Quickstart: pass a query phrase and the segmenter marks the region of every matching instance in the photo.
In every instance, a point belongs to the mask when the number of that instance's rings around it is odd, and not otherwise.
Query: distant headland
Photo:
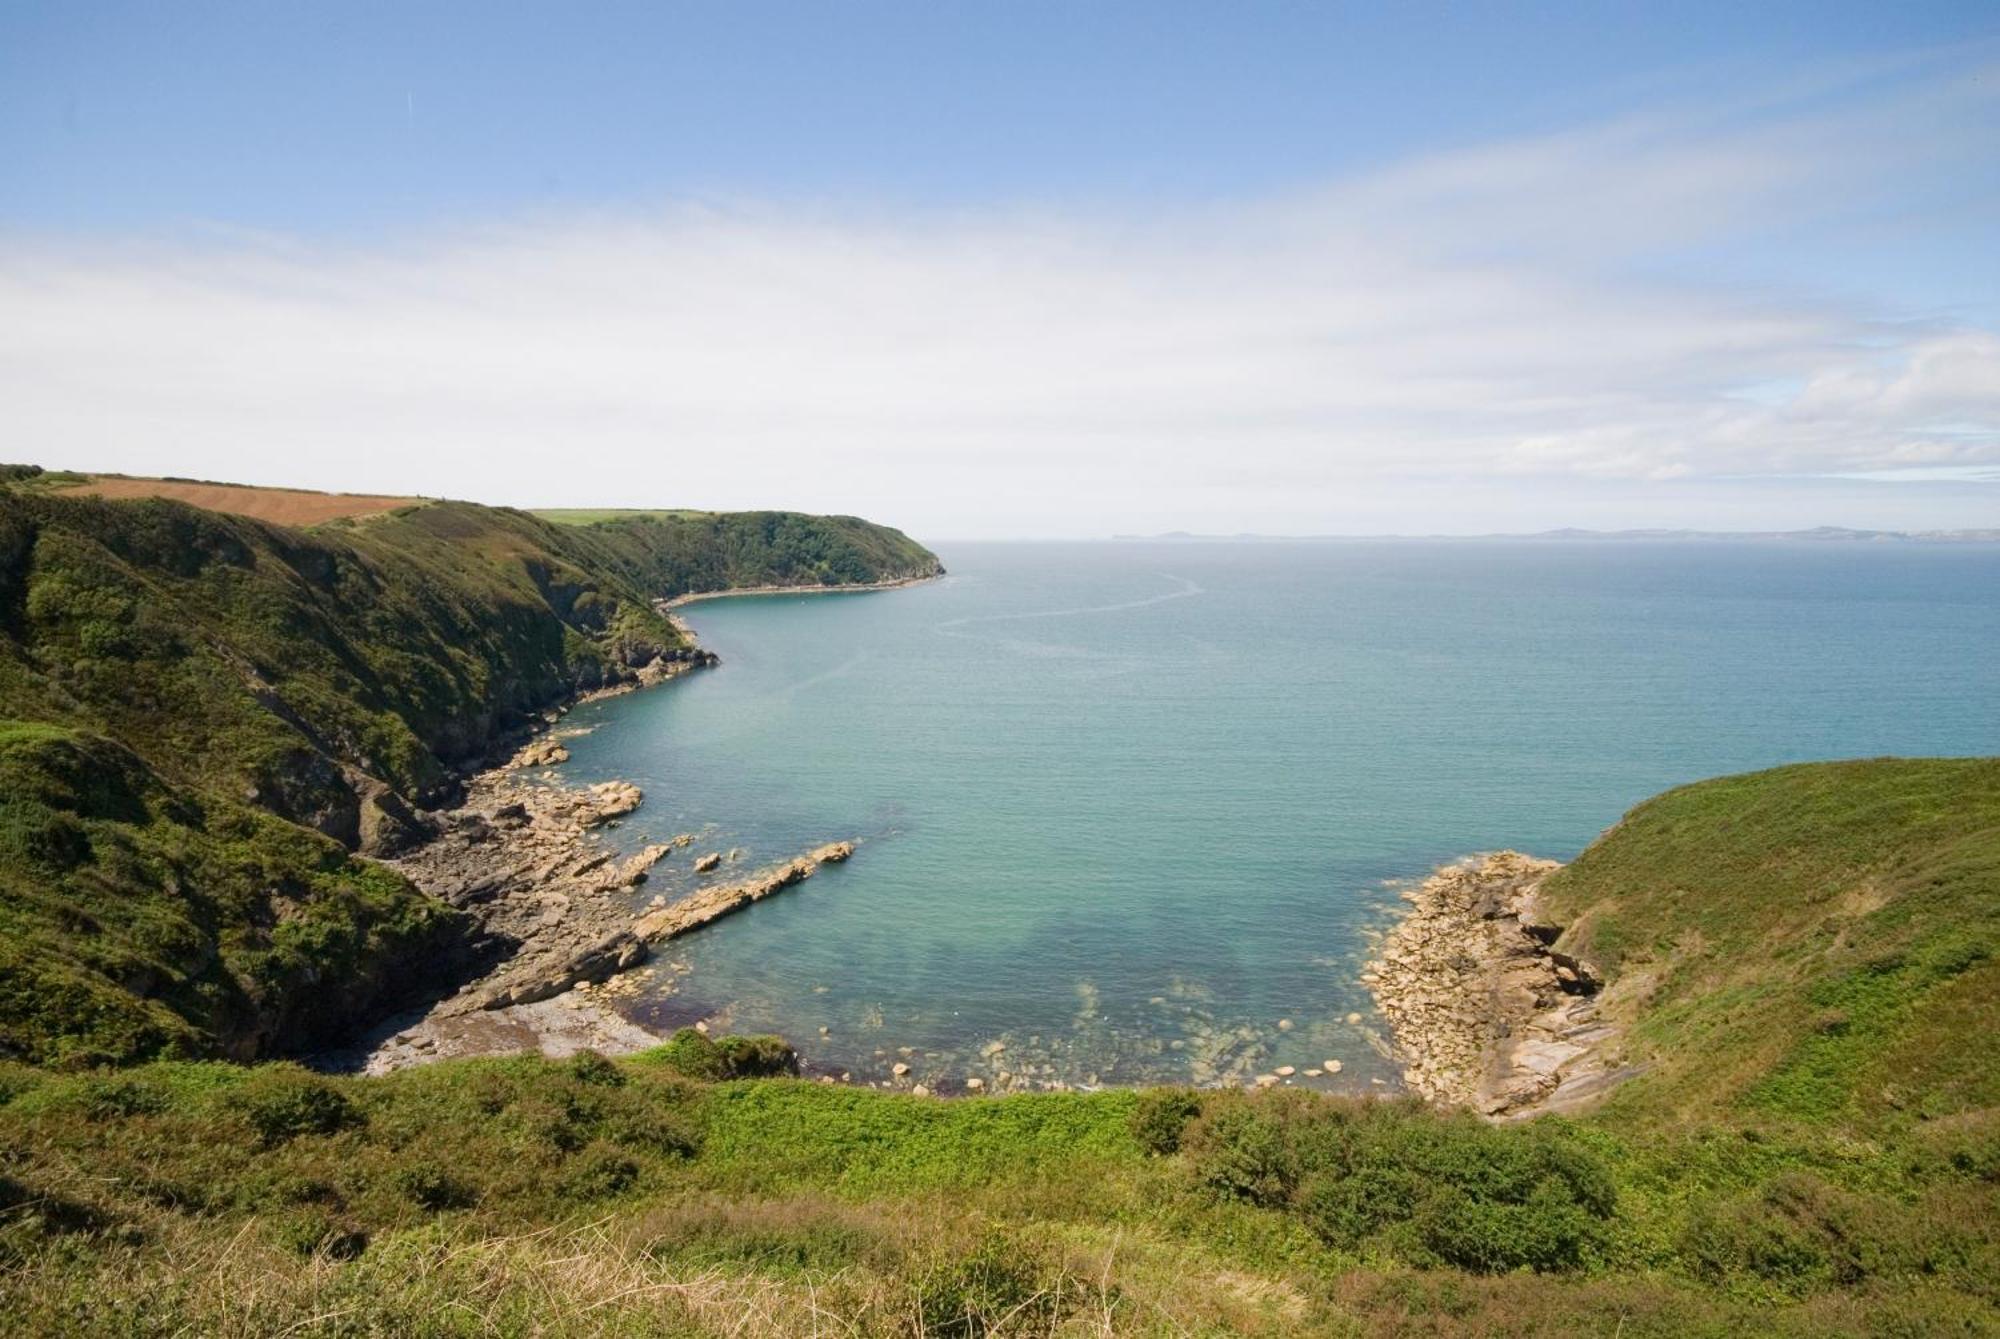
[[[1207,534],[1178,531],[1149,534],[1114,534],[1111,539],[1122,542],[1272,542],[1488,541],[1495,540],[1538,541],[1759,542],[1846,543],[2000,543],[2000,528],[1915,531],[1880,530],[1824,526],[1801,530],[1781,531],[1719,531],[1656,528],[1652,529],[1598,530],[1563,528],[1536,532],[1499,532],[1470,535],[1435,534],[1275,535],[1257,533]]]

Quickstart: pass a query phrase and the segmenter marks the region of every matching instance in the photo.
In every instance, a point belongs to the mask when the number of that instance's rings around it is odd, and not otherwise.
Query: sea
[[[681,611],[721,664],[654,689],[581,706],[567,718],[567,781],[633,780],[647,800],[610,838],[627,848],[689,832],[697,841],[660,864],[634,906],[852,839],[852,860],[660,949],[626,1007],[650,1027],[784,1035],[815,1075],[936,1090],[1235,1083],[1289,1064],[1313,1087],[1383,1092],[1400,1082],[1361,973],[1404,888],[1441,863],[1502,847],[1568,860],[1647,796],[1700,778],[1823,758],[2000,753],[2000,545],[1542,540],[939,544],[947,578],[883,592],[710,600]],[[692,858],[711,851],[735,856],[713,875],[694,875]]]

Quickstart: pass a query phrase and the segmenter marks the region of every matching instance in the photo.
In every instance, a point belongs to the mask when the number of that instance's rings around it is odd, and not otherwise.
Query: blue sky
[[[2000,524],[2000,245],[2000,12],[1990,5],[1349,6],[1290,4],[12,5],[0,9],[0,379],[13,439],[48,463],[535,501],[797,506],[864,511],[930,534],[1091,534],[1147,528],[1361,531],[1637,524]],[[603,475],[550,478],[549,453],[586,449]]]

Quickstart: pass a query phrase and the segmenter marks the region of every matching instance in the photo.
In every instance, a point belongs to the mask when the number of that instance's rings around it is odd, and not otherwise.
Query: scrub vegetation
[[[782,1040],[682,1034],[640,1056],[451,1060],[375,1078],[326,1077],[272,1056],[365,1013],[455,952],[453,915],[362,854],[364,823],[343,828],[333,776],[361,804],[416,806],[505,722],[680,645],[647,597],[723,584],[875,579],[927,570],[899,535],[836,519],[655,514],[568,524],[451,503],[303,532],[161,502],[105,502],[0,488],[0,691],[0,1084],[0,1313],[18,1333],[609,1334],[1925,1335],[1994,1333],[2000,1308],[2000,978],[2000,760],[1892,760],[1803,766],[1685,786],[1638,807],[1544,890],[1568,947],[1601,968],[1636,1076],[1588,1114],[1495,1124],[1409,1102],[1272,1091],[1131,1090],[934,1099],[807,1081]]]
[[[303,530],[159,499],[105,500],[81,495],[33,467],[0,468],[0,1055],[55,1066],[222,1054],[242,1059],[314,1048],[413,992],[435,987],[467,964],[466,920],[359,853],[393,853],[421,834],[420,808],[451,796],[456,769],[576,692],[619,682],[692,652],[654,599],[735,584],[865,582],[935,571],[936,559],[900,534],[854,520],[764,513],[561,527],[519,512],[443,501]]]

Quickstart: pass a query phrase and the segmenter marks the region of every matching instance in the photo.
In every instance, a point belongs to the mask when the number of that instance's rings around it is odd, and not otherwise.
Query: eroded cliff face
[[[1409,1087],[1434,1101],[1471,1107],[1493,1117],[1531,1114],[1586,1103],[1628,1075],[1617,1050],[1618,1029],[1604,1014],[1601,977],[1589,964],[1554,947],[1562,931],[1538,911],[1537,891],[1559,864],[1507,850],[1442,868],[1404,895],[1412,909],[1390,933],[1363,976],[1390,1022]]]

